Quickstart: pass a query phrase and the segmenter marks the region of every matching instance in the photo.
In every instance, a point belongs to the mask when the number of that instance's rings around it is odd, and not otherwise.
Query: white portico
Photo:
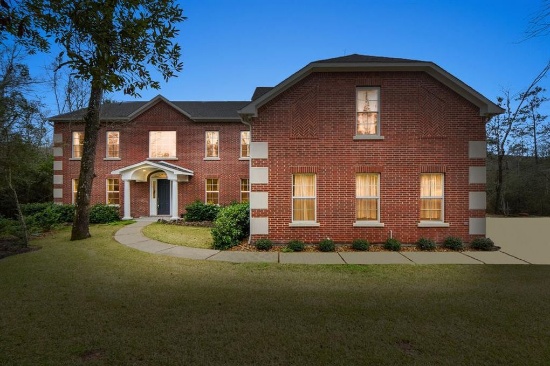
[[[178,219],[178,182],[188,182],[190,178],[194,175],[193,171],[164,161],[143,161],[143,162],[135,164],[112,171],[111,174],[120,174],[121,178],[124,183],[124,211],[123,220],[132,219],[131,212],[131,203],[132,199],[130,185],[130,181],[141,182],[145,184],[149,183],[150,216],[165,215],[170,215],[172,219]]]

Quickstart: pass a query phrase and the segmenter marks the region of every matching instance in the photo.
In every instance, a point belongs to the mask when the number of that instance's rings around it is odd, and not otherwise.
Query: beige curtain
[[[315,221],[315,175],[311,174],[297,174],[293,176],[293,221]]]
[[[378,206],[379,192],[378,188],[379,176],[378,174],[357,174],[356,179],[356,220],[378,220]]]
[[[421,174],[421,201],[420,218],[421,220],[436,221],[443,221],[442,213],[443,195],[443,174]]]

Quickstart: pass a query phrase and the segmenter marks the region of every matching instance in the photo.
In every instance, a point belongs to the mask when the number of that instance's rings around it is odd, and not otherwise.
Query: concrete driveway
[[[492,239],[496,245],[501,246],[501,251],[513,256],[519,258],[532,264],[550,264],[550,217],[537,218],[533,217],[517,218],[503,218],[487,217],[486,224],[486,235]]]

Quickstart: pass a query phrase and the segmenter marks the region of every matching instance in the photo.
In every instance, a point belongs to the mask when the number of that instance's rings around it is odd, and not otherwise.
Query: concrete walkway
[[[142,228],[156,221],[156,218],[139,218],[137,222],[121,228],[115,235],[115,240],[122,244],[135,249],[150,253],[192,259],[233,262],[237,263],[256,262],[295,264],[426,264],[530,264],[532,263],[501,251],[489,252],[468,251],[460,252],[344,252],[316,253],[250,252],[224,251],[186,247],[168,244],[147,238],[141,232]]]

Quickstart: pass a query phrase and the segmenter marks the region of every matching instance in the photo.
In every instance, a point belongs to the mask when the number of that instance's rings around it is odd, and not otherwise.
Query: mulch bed
[[[254,245],[250,245],[245,241],[240,244],[229,249],[226,250],[228,251],[261,252]],[[361,251],[354,250],[351,245],[340,244],[336,244],[335,248],[335,252],[359,252]],[[370,244],[368,252],[389,252],[389,250],[384,249],[383,244]],[[422,251],[413,245],[402,245],[400,252],[419,252]],[[303,252],[320,252],[317,245],[305,245]],[[282,252],[286,246],[282,245],[274,245],[268,252]],[[438,247],[433,251],[438,252],[453,252],[453,250],[446,248],[442,247]]]
[[[39,247],[26,247],[19,244],[17,240],[4,239],[0,239],[0,259],[10,256],[29,252],[34,251],[40,249]]]

